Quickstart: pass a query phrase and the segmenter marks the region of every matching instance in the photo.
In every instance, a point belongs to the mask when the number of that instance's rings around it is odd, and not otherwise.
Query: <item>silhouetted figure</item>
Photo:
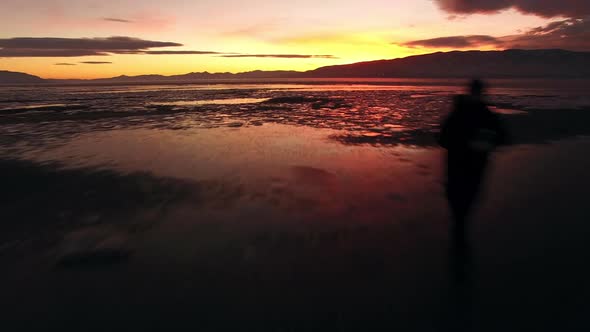
[[[470,93],[466,95],[459,95],[454,98],[453,110],[443,123],[439,139],[439,144],[447,150],[447,175],[446,192],[454,221],[452,228],[453,243],[458,255],[469,254],[466,250],[467,241],[466,237],[467,225],[467,220],[478,195],[484,177],[489,155],[497,146],[507,143],[506,133],[498,115],[490,111],[483,99],[484,91],[484,84],[479,80],[473,80],[470,85]]]
[[[453,110],[443,122],[439,139],[439,144],[447,150],[447,173],[446,192],[453,218],[451,229],[452,245],[452,252],[450,263],[453,285],[454,301],[451,327],[448,331],[470,331],[472,323],[472,301],[471,297],[472,285],[470,248],[467,244],[467,228],[468,218],[479,193],[488,162],[489,154],[499,145],[505,144],[507,140],[506,133],[497,114],[491,112],[483,99],[484,91],[484,83],[478,80],[473,80],[469,87],[469,95],[459,95],[454,98]]]

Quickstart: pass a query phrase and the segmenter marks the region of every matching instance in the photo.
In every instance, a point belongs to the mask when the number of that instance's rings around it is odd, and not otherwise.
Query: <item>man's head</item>
[[[478,97],[483,95],[485,90],[485,85],[482,80],[477,79],[473,79],[470,84],[469,86],[470,94],[473,96],[478,96]]]

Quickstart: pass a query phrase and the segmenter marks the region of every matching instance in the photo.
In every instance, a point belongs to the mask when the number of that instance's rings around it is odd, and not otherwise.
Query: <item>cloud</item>
[[[56,63],[53,65],[60,66],[74,66],[77,64],[69,63]]]
[[[105,17],[101,19],[104,21],[114,22],[121,23],[134,23],[134,21],[125,19],[115,18]]]
[[[547,17],[552,17],[561,16],[573,18],[578,18],[590,15],[590,1],[584,0],[489,0],[435,0],[442,9],[450,13],[455,14],[488,13],[494,13],[503,10],[512,8],[524,13]]]
[[[541,27],[534,28],[520,34],[497,37],[487,35],[457,36],[441,37],[429,39],[412,41],[399,44],[399,45],[409,47],[442,48],[462,49],[467,48],[476,48],[484,46],[491,46],[502,49],[518,48],[525,49],[539,49],[558,48],[579,51],[590,51],[590,17],[583,19],[569,19],[553,22]]]
[[[160,47],[183,46],[182,44],[171,42],[150,41],[137,38],[118,36],[104,38],[56,38],[46,37],[38,38],[32,37],[18,38],[0,39],[0,47],[4,48],[23,49],[66,49],[89,50],[98,50],[106,52],[115,52],[121,50],[140,50],[149,48]]]
[[[590,51],[590,17],[583,19],[568,19],[551,23],[545,26],[532,29],[522,34],[502,37],[503,45],[504,48],[520,48],[529,49],[552,48],[558,48],[581,51]]]
[[[78,63],[85,64],[99,65],[106,64],[112,64],[112,62],[102,61],[82,61],[84,62],[80,62]]]
[[[152,48],[184,46],[182,44],[171,42],[152,41],[129,37],[117,36],[105,38],[53,38],[49,37],[33,38],[29,37],[17,38],[0,39],[0,57],[66,57],[89,56],[103,56],[113,54],[135,54],[145,52]]]
[[[337,57],[330,55],[313,55],[291,54],[225,54],[220,57],[233,58],[298,58],[298,59],[302,58],[306,59],[313,58],[336,59]]]
[[[107,56],[115,54],[140,55],[216,55],[229,58],[312,58],[337,59],[332,55],[279,54],[249,54],[225,52],[192,50],[153,50],[153,48],[184,46],[180,43],[145,40],[137,38],[127,37],[89,38],[56,38],[50,37],[44,38],[22,37],[16,38],[0,39],[0,57],[73,57],[96,56]]]
[[[42,49],[20,48],[0,48],[0,57],[70,57],[93,56],[106,56],[110,54],[108,53],[99,51],[91,50],[65,49]]]
[[[487,45],[496,45],[501,42],[497,38],[487,35],[471,35],[467,36],[452,36],[413,41],[402,43],[401,46],[411,47],[448,48],[462,48],[475,47]]]
[[[225,53],[210,51],[186,51],[180,50],[178,51],[147,51],[141,52],[141,54],[158,55],[202,55],[221,54],[225,54]]]

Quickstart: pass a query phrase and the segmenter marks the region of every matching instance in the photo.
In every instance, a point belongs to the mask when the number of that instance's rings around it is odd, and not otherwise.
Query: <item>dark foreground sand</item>
[[[518,145],[497,152],[484,199],[473,221],[471,261],[452,256],[447,238],[448,216],[441,183],[442,150],[431,148],[348,146],[319,139],[308,146],[294,138],[261,140],[251,135],[246,150],[260,144],[265,152],[270,144],[283,151],[260,162],[234,151],[219,156],[228,160],[221,172],[199,159],[200,174],[224,174],[220,176],[190,177],[190,159],[170,166],[168,162],[190,144],[183,135],[174,137],[177,149],[163,158],[147,166],[144,173],[88,167],[71,169],[36,161],[3,160],[0,165],[3,178],[0,291],[2,295],[1,322],[5,331],[137,331],[189,329],[195,331],[382,331],[582,331],[590,329],[589,235],[590,141],[584,138],[571,138],[550,144]],[[108,139],[118,140],[115,134],[93,142],[107,159],[117,159],[128,151]],[[133,163],[146,164],[138,157],[122,167],[133,170]],[[76,151],[74,146],[59,150],[67,161],[67,151]],[[115,147],[105,153],[100,144]],[[158,150],[146,136],[144,143]],[[241,169],[234,178],[231,170]]]

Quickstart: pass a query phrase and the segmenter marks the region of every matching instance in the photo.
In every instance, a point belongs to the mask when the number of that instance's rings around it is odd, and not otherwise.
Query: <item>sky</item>
[[[94,78],[124,75],[159,74],[168,75],[192,72],[241,72],[255,70],[309,70],[324,66],[382,59],[390,59],[439,51],[559,48],[580,51],[590,51],[590,0],[364,0],[306,0],[288,1],[266,0],[42,0],[3,0],[0,15],[0,70],[25,72],[47,78]]]

